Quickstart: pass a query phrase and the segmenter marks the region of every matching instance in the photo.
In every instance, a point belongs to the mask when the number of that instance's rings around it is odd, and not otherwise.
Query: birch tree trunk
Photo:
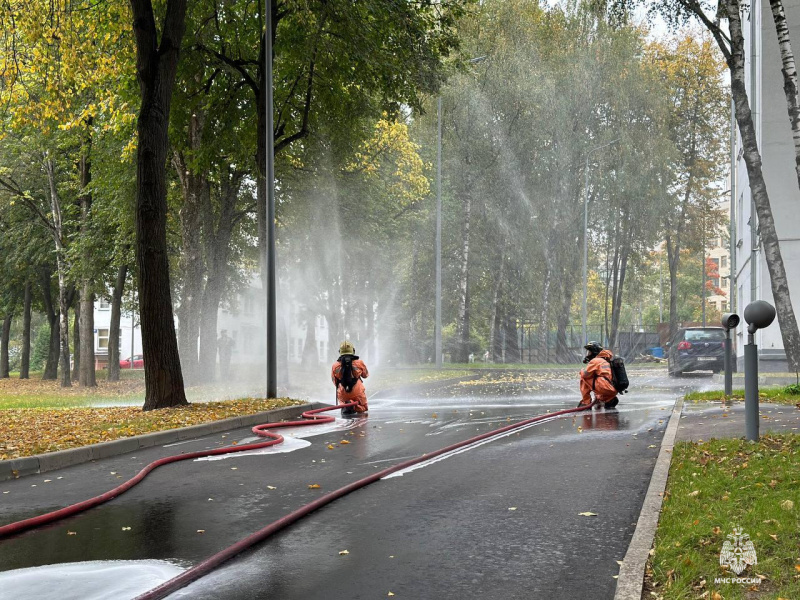
[[[471,195],[468,190],[464,195],[463,205],[464,217],[462,232],[462,247],[459,284],[459,337],[455,362],[468,363],[470,332],[469,277],[470,235],[472,202]]]
[[[507,234],[503,233],[502,237],[500,251],[500,260],[493,288],[493,294],[491,311],[490,315],[489,358],[490,362],[496,362],[497,346],[496,342],[498,310],[498,305],[500,298],[500,293],[505,275],[505,265],[506,259],[505,255],[507,247]]]
[[[20,379],[29,379],[30,356],[31,344],[31,313],[32,293],[30,281],[26,281],[24,292],[23,313],[23,339],[21,353]]]
[[[55,242],[59,295],[60,351],[61,387],[71,387],[68,310],[69,306],[67,291],[65,252],[63,237],[62,216],[60,199],[57,189],[55,175],[55,164],[53,159],[47,158],[44,163],[48,176],[53,224],[52,233]]]
[[[767,189],[762,170],[762,162],[745,84],[745,72],[744,41],[738,0],[726,0],[731,40],[731,49],[727,60],[731,74],[731,91],[734,102],[736,119],[743,145],[743,156],[746,165],[751,193],[756,206],[760,233],[770,278],[771,288],[776,309],[785,350],[790,368],[795,371],[800,370],[800,333],[792,306],[789,288]]]
[[[777,36],[782,65],[782,72],[784,84],[783,88],[785,94],[795,153],[795,170],[799,188],[800,186],[800,99],[798,99],[798,86],[796,65],[789,34],[789,26],[785,14],[782,0],[770,0],[771,8]]]

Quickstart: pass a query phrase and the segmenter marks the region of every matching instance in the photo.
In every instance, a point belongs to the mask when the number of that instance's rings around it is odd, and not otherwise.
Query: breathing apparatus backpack
[[[352,361],[358,359],[358,356],[350,355],[342,355],[338,361],[342,366],[339,384],[343,387],[347,393],[350,393],[357,383],[360,378],[355,376]]]
[[[627,392],[629,385],[629,381],[625,366],[624,359],[615,355],[609,362],[612,372],[612,382],[618,393],[622,394]]]

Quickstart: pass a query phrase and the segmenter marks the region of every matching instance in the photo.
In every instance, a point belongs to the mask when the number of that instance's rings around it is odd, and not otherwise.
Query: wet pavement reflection
[[[384,480],[322,510],[174,597],[199,598],[240,598],[271,597],[286,599],[385,597],[389,590],[372,573],[391,573],[408,598],[454,597],[465,568],[471,573],[468,598],[481,589],[506,590],[507,597],[522,597],[512,581],[526,576],[534,560],[559,572],[571,566],[588,540],[625,550],[674,399],[698,381],[669,380],[661,370],[631,371],[633,392],[623,397],[617,409],[593,411],[546,421],[389,480]],[[289,442],[284,450],[257,451],[213,461],[189,461],[159,469],[138,486],[112,502],[51,526],[0,541],[0,586],[13,597],[31,597],[31,567],[61,564],[71,569],[81,561],[125,561],[126,565],[149,565],[153,560],[178,568],[194,564],[324,493],[405,459],[532,416],[576,405],[579,398],[575,372],[503,372],[437,389],[372,399],[368,419],[338,419],[334,426],[283,431]],[[9,522],[51,510],[106,491],[160,456],[241,442],[253,437],[247,428],[167,447],[155,448],[0,484],[0,510],[0,522]],[[602,505],[612,498],[621,503],[614,519],[596,520],[589,536],[571,516],[566,527],[554,528],[555,516],[575,504]],[[98,597],[128,598],[125,591],[102,592],[116,577],[92,579]],[[35,579],[59,581],[65,571],[52,568],[35,572]],[[419,583],[422,575],[432,578],[450,568],[444,583]],[[36,598],[65,598],[55,587],[50,595],[37,589]],[[536,525],[552,537],[544,539],[526,528]],[[540,593],[546,593],[551,577],[542,577]],[[488,563],[494,565],[494,574],[478,574]],[[534,520],[522,523],[507,520],[524,515]],[[337,553],[350,548],[349,564]],[[604,576],[613,589],[611,573]],[[513,583],[500,583],[501,574]]]

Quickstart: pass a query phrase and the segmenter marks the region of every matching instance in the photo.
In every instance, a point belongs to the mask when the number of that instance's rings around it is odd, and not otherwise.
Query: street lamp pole
[[[267,290],[266,322],[267,344],[266,350],[267,374],[266,397],[271,398],[277,397],[276,300],[276,251],[274,165],[273,65],[272,22],[271,0],[265,0],[265,21],[266,25],[265,29],[266,91],[266,119],[267,171],[266,175],[267,193],[267,221],[266,225],[267,237],[267,280],[264,284]]]
[[[593,148],[586,154],[585,165],[585,183],[584,206],[584,226],[583,249],[583,286],[582,309],[582,334],[583,344],[588,343],[587,334],[587,306],[588,284],[588,209],[589,187],[589,158],[595,152],[605,148],[619,141],[620,137],[606,144]]]
[[[436,285],[435,328],[435,363],[437,368],[442,367],[442,305],[441,257],[442,249],[442,202],[441,193],[442,183],[441,179],[442,169],[442,98],[439,94],[437,105],[437,162],[436,185],[436,255],[435,259]]]

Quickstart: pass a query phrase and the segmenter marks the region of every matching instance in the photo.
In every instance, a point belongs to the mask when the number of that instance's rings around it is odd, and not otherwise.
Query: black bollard
[[[775,308],[766,301],[760,300],[750,304],[745,308],[744,315],[745,320],[748,324],[748,343],[745,347],[745,432],[747,441],[757,441],[759,437],[759,402],[758,379],[758,350],[754,337],[755,331],[768,327],[773,321],[776,314]]]
[[[740,319],[738,315],[734,313],[726,313],[722,315],[721,323],[726,335],[724,353],[724,392],[727,398],[732,395],[732,375],[733,371],[732,352],[732,343],[730,331],[738,326]]]

